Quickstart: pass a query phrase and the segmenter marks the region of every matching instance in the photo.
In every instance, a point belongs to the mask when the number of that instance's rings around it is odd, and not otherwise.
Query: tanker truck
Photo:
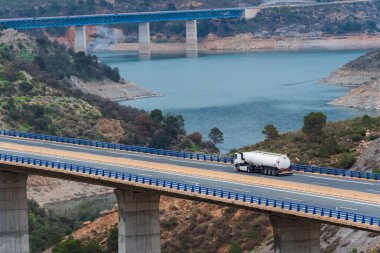
[[[290,159],[286,155],[260,151],[252,151],[248,152],[235,153],[233,157],[234,159],[234,164],[236,171],[246,171],[252,173],[260,173],[273,176],[286,175],[292,174],[290,170]]]

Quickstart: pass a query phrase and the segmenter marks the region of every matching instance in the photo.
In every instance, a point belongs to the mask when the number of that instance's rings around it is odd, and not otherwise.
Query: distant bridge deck
[[[0,19],[0,27],[19,29],[28,29],[39,28],[60,27],[79,26],[96,25],[107,25],[129,23],[139,23],[148,22],[192,20],[207,19],[241,18],[245,10],[244,8],[231,8],[229,9],[216,9],[194,10],[165,11],[153,12],[127,13],[104,14],[100,15],[84,15],[70,16],[48,17],[23,18],[9,19]]]
[[[319,175],[297,173],[293,176],[274,178],[255,174],[239,173],[234,172],[233,166],[229,164],[192,160],[167,156],[159,156],[146,153],[138,153],[129,151],[78,145],[67,143],[45,141],[8,136],[0,136],[0,163],[3,170],[27,171],[28,173],[109,186],[122,189],[129,189],[133,188],[157,191],[161,194],[178,197],[235,206],[238,207],[306,218],[339,225],[373,231],[380,231],[380,205],[379,201],[380,183],[375,181],[362,180]],[[325,194],[317,191],[325,189]]]

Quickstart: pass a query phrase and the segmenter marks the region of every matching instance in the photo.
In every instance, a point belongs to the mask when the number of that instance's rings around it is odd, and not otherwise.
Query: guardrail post
[[[191,187],[191,192],[194,193],[195,188],[193,184]]]
[[[235,200],[238,200],[239,198],[239,194],[237,193],[235,193]]]
[[[216,195],[216,190],[214,188],[213,193],[214,198]]]
[[[208,195],[209,191],[209,190],[206,186],[206,193],[205,191],[206,197]]]
[[[187,192],[187,184],[184,184],[184,188],[183,186],[185,192],[186,190]]]
[[[258,199],[258,205],[261,205],[262,200],[260,196]]]

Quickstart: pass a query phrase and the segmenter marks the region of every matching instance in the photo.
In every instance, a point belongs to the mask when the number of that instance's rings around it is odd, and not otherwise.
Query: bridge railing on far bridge
[[[338,220],[343,221],[350,221],[356,224],[362,224],[369,225],[372,230],[380,231],[380,218],[356,213],[343,211],[286,201],[268,198],[225,190],[200,186],[192,184],[182,183],[174,181],[160,179],[152,177],[114,171],[108,169],[96,168],[60,162],[3,154],[0,154],[0,162],[4,161],[5,163],[16,164],[27,167],[30,165],[38,167],[52,169],[58,171],[62,170],[68,172],[91,175],[98,177],[114,179],[132,183],[139,185],[148,185],[158,187],[164,191],[168,189],[181,192],[190,193],[194,195],[206,196],[218,200],[230,201],[237,205],[241,204],[258,208],[263,207],[271,208],[270,211],[280,210],[285,211],[290,214],[297,215],[297,213],[301,213],[309,217],[318,216],[333,222]]]
[[[145,147],[105,142],[91,140],[87,140],[75,138],[62,137],[42,134],[38,134],[14,131],[0,130],[0,135],[23,138],[70,144],[86,146],[109,149],[124,151],[138,152],[142,153],[172,157],[196,160],[201,161],[216,162],[228,164],[232,164],[234,159],[230,156],[218,155],[199,153],[179,151],[160,149]],[[368,172],[341,169],[309,165],[291,164],[291,169],[299,172],[316,173],[325,175],[338,176],[363,179],[373,180],[377,181],[380,180],[380,174]]]

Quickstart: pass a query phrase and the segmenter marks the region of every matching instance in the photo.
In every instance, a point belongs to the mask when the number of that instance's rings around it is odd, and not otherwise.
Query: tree
[[[267,136],[265,137],[269,140],[272,140],[278,137],[279,134],[277,129],[276,128],[273,124],[270,124],[265,126],[263,131],[261,132]]]
[[[208,137],[216,146],[216,144],[220,144],[224,142],[224,137],[223,133],[219,128],[215,127],[211,129],[208,135]]]
[[[157,109],[155,109],[151,111],[149,115],[150,119],[151,119],[159,125],[161,125],[163,123],[164,119],[164,117],[161,110]]]
[[[322,138],[323,134],[323,128],[325,127],[327,118],[326,115],[320,112],[311,112],[311,113],[305,116],[304,119],[304,125],[302,129],[303,133],[304,133],[309,137],[311,141],[318,141]]]
[[[243,249],[242,249],[237,241],[232,241],[230,248],[228,252],[229,253],[243,253]]]
[[[202,138],[203,140],[202,134],[198,132],[195,132],[191,134],[187,137],[196,144],[199,145],[202,143]]]

